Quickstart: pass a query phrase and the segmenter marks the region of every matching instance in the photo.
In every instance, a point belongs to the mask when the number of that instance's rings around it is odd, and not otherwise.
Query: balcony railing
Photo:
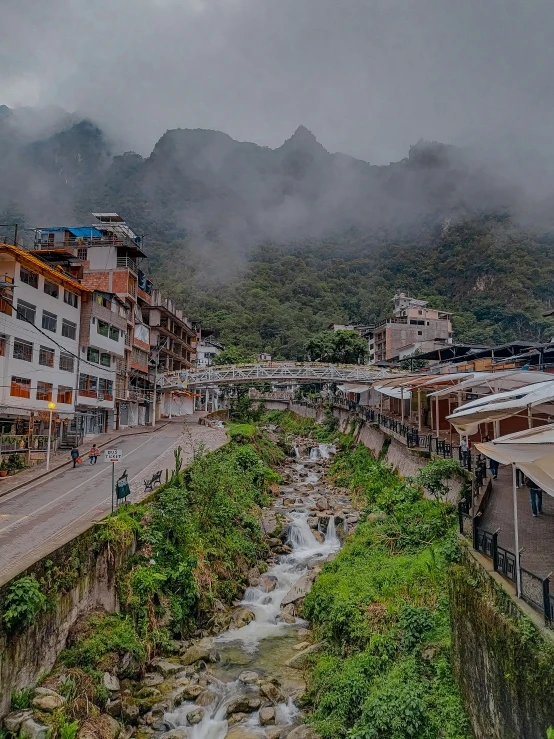
[[[117,268],[125,268],[129,269],[138,275],[138,267],[136,261],[130,257],[124,256],[118,256],[116,262]]]
[[[81,389],[79,389],[78,394],[81,396],[89,398],[97,398],[97,391],[93,390]]]

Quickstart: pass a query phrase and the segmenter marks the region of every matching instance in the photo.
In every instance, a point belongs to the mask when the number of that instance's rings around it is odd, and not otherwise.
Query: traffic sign
[[[122,459],[123,454],[121,449],[109,449],[104,451],[104,457],[106,462],[114,463]]]

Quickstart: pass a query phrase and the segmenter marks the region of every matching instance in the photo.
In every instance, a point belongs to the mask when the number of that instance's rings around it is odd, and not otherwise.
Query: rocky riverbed
[[[249,584],[241,600],[231,610],[222,605],[213,615],[208,627],[193,640],[173,643],[173,655],[153,660],[140,680],[122,678],[122,674],[132,674],[132,669],[117,669],[104,674],[104,685],[110,695],[105,716],[92,720],[87,734],[85,721],[79,733],[80,738],[118,736],[120,724],[125,725],[125,736],[143,739],[316,739],[313,730],[302,723],[302,713],[294,701],[305,689],[303,673],[307,657],[322,646],[313,641],[309,625],[299,617],[302,601],[326,561],[335,556],[345,535],[357,524],[359,515],[353,507],[346,491],[334,488],[325,478],[326,469],[335,450],[330,445],[306,446],[305,440],[296,440],[291,447],[291,456],[280,469],[284,484],[274,491],[272,505],[264,510],[262,524],[271,549],[271,557],[249,571]],[[53,690],[42,688],[33,697],[33,707],[48,710],[42,704],[50,705],[65,700]],[[30,711],[12,718],[20,724],[36,721]],[[34,739],[45,739],[39,732],[27,732]],[[105,726],[99,732],[97,722],[103,718]]]

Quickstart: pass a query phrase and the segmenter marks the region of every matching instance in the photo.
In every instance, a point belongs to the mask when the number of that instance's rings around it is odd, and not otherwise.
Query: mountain
[[[545,190],[541,199],[533,199],[501,168],[465,150],[436,142],[418,141],[401,161],[380,167],[340,153],[329,153],[303,125],[276,150],[235,140],[223,132],[198,129],[174,129],[163,134],[148,157],[131,152],[116,153],[108,136],[94,123],[56,109],[13,111],[0,106],[0,223],[19,222],[28,226],[89,222],[93,210],[119,211],[144,236],[150,258],[148,268],[159,282],[179,298],[187,311],[216,325],[223,342],[241,344],[251,350],[268,349],[278,356],[300,357],[308,337],[332,321],[373,321],[388,312],[390,298],[398,288],[408,289],[455,313],[454,324],[459,339],[485,341],[550,337],[551,323],[541,317],[554,295],[551,261],[553,197]]]

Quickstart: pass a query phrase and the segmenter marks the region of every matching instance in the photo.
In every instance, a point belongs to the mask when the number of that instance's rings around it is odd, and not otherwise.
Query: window
[[[26,284],[34,288],[38,288],[38,274],[27,270],[21,267],[20,268],[20,278],[21,282]]]
[[[148,364],[148,356],[147,352],[141,350],[133,346],[131,357],[132,361],[138,364],[145,366]]]
[[[103,336],[108,337],[109,335],[109,324],[106,322],[98,319],[97,324],[97,332]]]
[[[36,309],[37,307],[22,300],[18,300],[17,307],[17,314],[18,319],[27,321],[33,324],[35,323]]]
[[[0,334],[0,356],[6,356],[7,346],[8,348],[8,336],[4,334]]]
[[[59,386],[57,392],[57,402],[65,404],[72,404],[72,398],[73,392],[71,387]]]
[[[42,328],[55,333],[57,329],[57,317],[56,315],[45,310],[43,310],[42,319]]]
[[[33,354],[33,344],[29,342],[22,340],[18,339],[14,339],[13,354],[13,358],[22,360],[32,362]]]
[[[79,378],[79,394],[89,397],[96,397],[97,391],[98,381],[96,377],[90,376],[85,374],[81,374]]]
[[[422,331],[419,331],[417,332],[418,336],[422,336],[423,331],[422,333]]]
[[[120,336],[120,332],[119,329],[113,326],[109,326],[109,338],[115,341],[119,341]]]
[[[63,318],[62,323],[62,330],[61,332],[64,337],[72,339],[76,339],[76,333],[77,325],[74,323]]]
[[[0,312],[10,316],[12,315],[12,306],[10,302],[0,297]]]
[[[113,381],[111,380],[107,380],[106,383],[106,396],[114,397],[113,396]]]
[[[77,250],[77,257],[85,261],[88,259],[88,248],[86,247],[79,247]]]
[[[53,385],[50,383],[46,383],[38,380],[37,385],[36,398],[37,400],[52,401],[52,393]]]
[[[66,288],[64,288],[64,302],[67,304],[72,306],[76,308],[78,307],[78,295],[70,291]]]
[[[137,283],[135,279],[129,275],[128,284],[128,292],[132,297],[136,298],[137,292]]]
[[[61,352],[59,360],[59,369],[64,371],[73,372],[74,370],[74,359],[73,355],[65,352]]]
[[[12,376],[11,380],[10,395],[15,397],[30,398],[31,384],[31,380],[29,379]]]
[[[40,346],[39,355],[39,364],[44,366],[54,367],[54,350],[44,346]]]
[[[101,353],[100,358],[100,364],[105,367],[111,367],[111,355],[108,353]]]
[[[99,363],[100,359],[100,354],[99,350],[91,347],[88,347],[87,352],[87,360],[91,362],[98,363]]]
[[[44,285],[44,292],[52,297],[57,298],[59,297],[59,288],[57,284],[45,280]]]
[[[96,302],[100,305],[106,308],[111,310],[111,301],[104,296],[97,293],[96,298]]]

